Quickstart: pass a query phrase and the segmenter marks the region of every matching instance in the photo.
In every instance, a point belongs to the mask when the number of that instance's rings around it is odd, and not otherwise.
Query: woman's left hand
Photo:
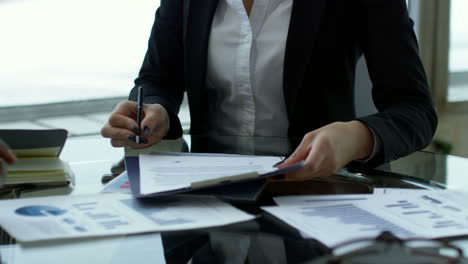
[[[359,121],[351,121],[349,122],[336,122],[310,132],[305,135],[302,141],[293,154],[277,167],[282,168],[304,160],[306,165],[298,170],[287,174],[287,180],[307,180],[312,178],[331,175],[348,164],[350,161],[368,158],[372,153],[374,141],[373,135],[370,129],[363,123]]]

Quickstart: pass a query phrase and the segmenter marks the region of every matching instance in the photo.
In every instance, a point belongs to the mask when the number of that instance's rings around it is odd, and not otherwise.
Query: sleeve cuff
[[[355,162],[357,162],[361,164],[365,164],[371,160],[376,157],[377,153],[381,150],[381,143],[378,136],[376,134],[373,129],[368,126],[368,127],[372,133],[373,137],[374,144],[373,145],[373,149],[371,155],[366,159],[355,160]]]

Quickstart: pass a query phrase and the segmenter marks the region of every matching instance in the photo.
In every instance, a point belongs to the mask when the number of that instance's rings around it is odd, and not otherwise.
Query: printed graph
[[[19,208],[15,211],[16,214],[24,216],[38,217],[53,216],[57,216],[65,214],[68,211],[57,207],[40,205],[34,205],[32,206],[27,206]]]

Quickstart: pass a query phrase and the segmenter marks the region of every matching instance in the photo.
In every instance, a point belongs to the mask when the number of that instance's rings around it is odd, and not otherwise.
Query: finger
[[[144,137],[144,138],[148,139],[149,143],[156,143],[160,142],[163,139],[164,135],[155,133],[153,133],[148,136]]]
[[[133,119],[130,117],[117,113],[113,113],[109,118],[108,124],[113,127],[117,127],[122,128],[131,129],[132,126],[138,126],[138,125],[135,119]]]
[[[304,167],[298,170],[291,172],[286,175],[288,179],[297,180],[301,180],[310,179],[316,177],[318,177],[322,163],[323,165],[324,156],[322,153],[318,152],[313,149],[311,149],[311,150],[306,158],[304,162]]]
[[[163,137],[157,134],[153,134],[147,137],[140,137],[140,143],[136,143],[136,135],[128,135],[124,138],[111,138],[111,145],[115,147],[122,147],[139,148],[143,148],[148,147],[157,143],[161,141]]]
[[[117,139],[111,139],[111,145],[114,147],[125,147],[131,143],[127,140]]]
[[[314,167],[310,165],[315,165],[314,177],[328,176],[336,172],[338,164],[337,155],[335,148],[333,147],[333,143],[328,137],[322,137],[317,139],[317,144],[314,144],[313,149],[308,157],[305,162],[306,166],[310,166],[309,168]]]
[[[159,106],[153,105],[149,106],[145,105],[145,115],[143,119],[141,124],[144,131],[144,135],[150,135],[154,133],[163,136],[167,133],[168,127],[168,118],[166,110],[161,107],[163,106]]]
[[[281,163],[277,165],[278,168],[282,168],[286,167],[303,160],[306,158],[308,153],[309,147],[306,143],[301,143],[295,151],[285,160]]]
[[[306,158],[309,153],[311,146],[311,142],[313,141],[313,137],[308,134],[308,135],[304,136],[304,137],[300,144],[292,154],[283,162],[276,167],[281,168],[282,168],[286,167],[303,160]]]
[[[111,125],[107,124],[101,129],[101,134],[103,137],[108,138],[120,140],[127,140],[128,136],[134,136],[135,134],[134,132],[130,130],[117,127],[112,127]]]
[[[136,141],[134,135],[131,139],[129,136],[129,138],[125,140],[119,139],[111,139],[111,145],[114,147],[127,147],[136,149],[145,148],[155,144],[160,141],[153,140],[155,141],[151,141],[146,138],[142,137],[139,139],[141,139],[143,143],[136,143]]]
[[[16,158],[15,156],[9,147],[2,141],[0,141],[0,158],[3,158],[8,164],[12,164],[16,162]]]
[[[136,118],[137,113],[137,109],[138,107],[136,102],[132,101],[122,101],[117,105],[113,111],[113,113],[114,113],[130,117],[135,118]]]
[[[317,177],[320,177],[321,173],[321,166],[323,162],[323,161],[317,158],[312,155],[308,155],[308,156],[304,162],[305,166],[297,170],[292,171],[285,174],[285,178],[283,179],[269,179],[269,182],[276,182],[280,181],[291,182],[298,182],[308,180],[310,180]],[[312,162],[309,161],[314,161]]]

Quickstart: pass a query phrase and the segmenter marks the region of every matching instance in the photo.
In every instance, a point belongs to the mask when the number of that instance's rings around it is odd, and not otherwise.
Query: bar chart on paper
[[[300,213],[314,221],[322,221],[333,222],[339,225],[344,225],[348,227],[354,227],[354,232],[357,232],[365,236],[367,233],[370,237],[383,231],[389,231],[397,235],[405,237],[413,235],[411,232],[392,223],[387,220],[349,203],[345,203],[343,204],[313,207],[303,207]]]
[[[361,208],[349,202],[337,203],[326,202],[319,205],[310,205],[298,207],[263,207],[263,209],[299,230],[304,237],[317,239],[328,246],[333,246],[339,243],[359,237],[374,237],[385,231],[389,231],[401,237],[408,237],[413,235],[412,232],[395,224],[388,220]]]
[[[435,238],[468,235],[468,212],[465,208],[468,193],[457,191],[419,191],[404,191],[400,193],[360,196],[353,195],[325,196],[302,196],[276,197],[275,202],[280,206],[274,207],[263,207],[263,209],[298,229],[304,236],[317,239],[329,246],[333,246],[339,243],[357,238],[374,237],[385,231],[389,231],[401,238]]]

